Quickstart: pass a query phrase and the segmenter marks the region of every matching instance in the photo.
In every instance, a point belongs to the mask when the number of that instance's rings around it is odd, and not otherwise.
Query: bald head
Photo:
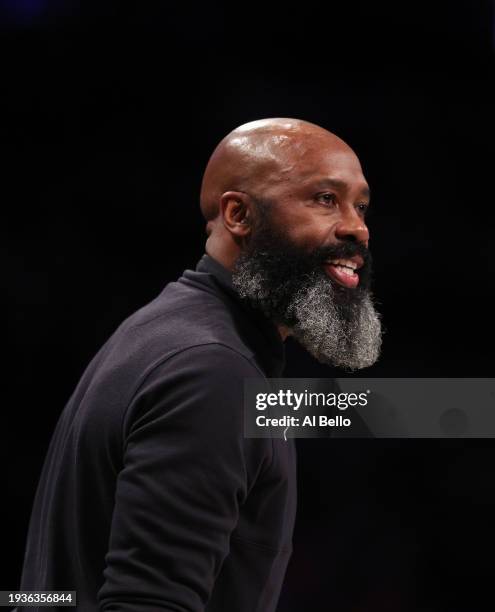
[[[337,136],[314,124],[302,120],[286,118],[273,118],[247,123],[235,129],[220,142],[211,156],[204,174],[201,192],[201,210],[207,222],[206,252],[230,270],[241,253],[245,250],[262,218],[269,212],[281,231],[293,233],[296,240],[313,241],[321,234],[319,240],[336,240],[335,232],[339,233],[343,224],[356,235],[351,238],[366,242],[368,229],[362,227],[361,219],[348,212],[367,187],[358,158],[349,146]],[[332,210],[341,212],[330,215],[329,203],[321,201],[319,193],[330,183],[341,190],[334,196],[340,201]],[[305,227],[307,236],[301,238],[296,235]]]
[[[232,191],[245,192],[261,199],[271,185],[291,178],[295,181],[302,160],[311,151],[322,151],[328,149],[352,152],[346,143],[330,132],[314,124],[302,120],[287,118],[272,118],[250,122],[240,126],[227,135],[215,149],[208,163],[203,177],[200,200],[202,213],[208,222],[216,219],[220,211],[220,199],[225,192]]]

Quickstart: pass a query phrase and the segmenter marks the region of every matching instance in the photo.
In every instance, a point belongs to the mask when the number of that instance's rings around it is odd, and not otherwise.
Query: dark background
[[[229,131],[245,121],[274,116],[303,117],[339,134],[357,151],[372,189],[371,244],[375,262],[375,289],[386,329],[382,359],[362,376],[480,377],[493,375],[493,114],[494,22],[491,2],[303,2],[297,5],[269,3],[86,2],[19,0],[0,3],[2,194],[2,276],[6,308],[1,433],[1,589],[17,589],[31,503],[53,426],[87,362],[122,320],[198,260],[203,251],[204,230],[197,204],[202,171],[214,146]],[[300,498],[293,553],[278,612],[468,611],[480,609],[485,598],[494,596],[495,443],[490,440],[298,440]],[[330,376],[336,372],[317,364],[295,344],[287,343],[287,376]]]

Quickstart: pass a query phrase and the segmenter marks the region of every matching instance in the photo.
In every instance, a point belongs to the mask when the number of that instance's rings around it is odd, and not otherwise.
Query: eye
[[[369,204],[367,203],[359,203],[356,205],[356,209],[364,216],[367,212],[369,207]]]
[[[327,206],[331,206],[335,205],[335,201],[336,197],[335,194],[331,193],[324,193],[316,196],[316,200],[326,205]]]

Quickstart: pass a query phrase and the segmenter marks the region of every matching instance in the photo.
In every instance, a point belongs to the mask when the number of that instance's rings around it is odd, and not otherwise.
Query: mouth
[[[324,262],[323,266],[327,275],[340,285],[349,288],[356,288],[359,283],[359,277],[357,270],[363,266],[363,259],[358,255],[348,258],[342,258],[330,259]]]

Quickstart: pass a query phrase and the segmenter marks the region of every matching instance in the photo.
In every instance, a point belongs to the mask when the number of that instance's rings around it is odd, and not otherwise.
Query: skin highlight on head
[[[378,314],[374,310],[369,290],[370,258],[368,249],[369,235],[365,217],[369,202],[369,189],[356,154],[342,139],[317,125],[297,119],[275,118],[252,122],[238,127],[221,141],[210,158],[204,175],[201,192],[201,209],[207,222],[206,252],[233,273],[233,283],[241,295],[266,314],[277,326],[283,338],[292,334],[320,361],[355,369],[371,365],[378,356],[381,333]]]

